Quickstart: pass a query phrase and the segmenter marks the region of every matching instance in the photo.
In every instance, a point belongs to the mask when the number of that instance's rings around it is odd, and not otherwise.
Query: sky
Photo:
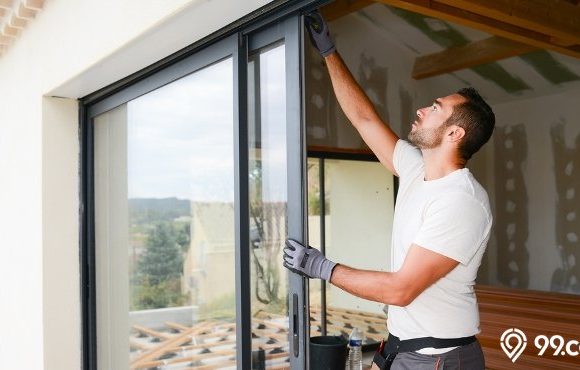
[[[234,160],[233,61],[228,58],[169,84],[127,103],[127,126],[128,198],[159,198],[174,197],[199,201],[219,201],[232,202],[234,195]],[[284,57],[284,46],[279,46],[260,55],[260,70],[262,130],[263,191],[265,200],[278,201],[286,199],[285,80]]]

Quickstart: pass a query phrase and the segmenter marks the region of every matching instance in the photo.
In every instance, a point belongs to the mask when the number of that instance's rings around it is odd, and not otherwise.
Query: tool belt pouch
[[[373,363],[377,365],[380,370],[389,370],[397,354],[399,353],[415,351],[425,348],[442,348],[463,346],[477,341],[475,336],[456,338],[448,338],[444,339],[429,337],[411,339],[402,341],[397,337],[391,334],[390,334],[387,342],[382,342],[373,359]]]
[[[380,370],[386,370],[390,369],[395,357],[396,357],[397,353],[395,353],[385,354],[383,358],[383,354],[379,352],[376,352],[373,359],[373,363],[377,365]]]

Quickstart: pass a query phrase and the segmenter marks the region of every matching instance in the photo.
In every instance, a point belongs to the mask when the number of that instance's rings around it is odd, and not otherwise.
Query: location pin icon
[[[524,350],[527,344],[527,339],[525,334],[520,330],[516,328],[510,328],[505,331],[502,335],[500,344],[502,349],[508,357],[514,363]]]

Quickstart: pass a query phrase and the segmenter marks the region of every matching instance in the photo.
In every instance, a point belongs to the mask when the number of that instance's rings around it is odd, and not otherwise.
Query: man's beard
[[[431,128],[427,129],[423,128],[418,128],[414,131],[411,131],[408,135],[408,140],[413,144],[420,149],[433,149],[439,146],[442,142],[443,138],[447,125],[443,124],[437,128]]]

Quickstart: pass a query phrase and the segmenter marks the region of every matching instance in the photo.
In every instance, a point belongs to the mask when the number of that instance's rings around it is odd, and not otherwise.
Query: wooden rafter
[[[428,1],[424,0],[376,0],[380,2],[431,17],[437,18],[480,30],[491,34],[539,48],[551,50],[580,59],[580,45],[566,46],[558,45],[552,42],[553,36],[533,30],[528,29],[502,21],[478,14],[467,9],[451,6],[435,0]]]
[[[164,341],[158,346],[150,352],[145,353],[134,360],[131,364],[130,368],[135,369],[140,368],[142,363],[148,362],[158,357],[159,355],[164,353],[166,348],[178,346],[186,342],[189,342],[192,336],[197,335],[212,327],[214,323],[210,321],[200,323],[176,336],[171,338]]]
[[[501,21],[527,29],[534,30],[554,37],[563,40],[567,40],[571,45],[580,44],[580,8],[572,4],[558,0],[528,0],[524,1],[518,0],[437,0],[441,3],[463,9],[497,20]]]
[[[415,79],[422,79],[476,66],[519,55],[536,50],[535,47],[510,40],[495,36],[482,40],[473,42],[463,46],[451,48],[435,53],[418,57],[415,61],[412,76]]]
[[[372,0],[337,0],[321,8],[321,11],[326,20],[331,21],[342,17],[359,10],[375,2]]]

